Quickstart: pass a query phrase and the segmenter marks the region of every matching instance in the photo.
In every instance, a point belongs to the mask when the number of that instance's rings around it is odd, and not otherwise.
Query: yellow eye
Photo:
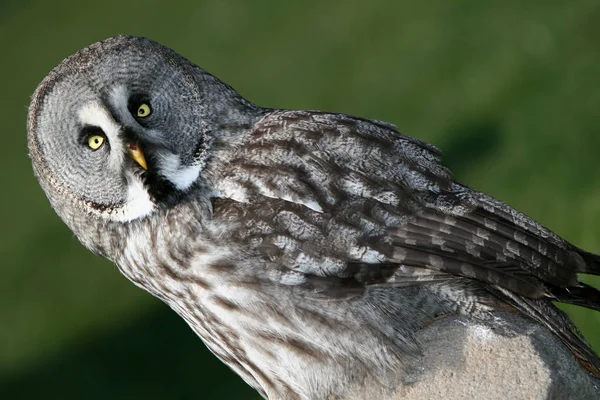
[[[149,105],[145,103],[144,103],[140,105],[137,110],[137,117],[142,118],[144,118],[150,115],[151,113],[151,109]]]
[[[104,143],[105,139],[103,136],[99,135],[93,135],[88,138],[88,145],[92,150],[96,150],[100,148]]]

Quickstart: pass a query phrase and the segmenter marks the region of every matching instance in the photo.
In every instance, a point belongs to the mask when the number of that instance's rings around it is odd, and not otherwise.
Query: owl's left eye
[[[152,112],[151,108],[150,108],[149,104],[145,103],[143,103],[139,105],[137,109],[136,116],[139,118],[145,118],[149,116]]]

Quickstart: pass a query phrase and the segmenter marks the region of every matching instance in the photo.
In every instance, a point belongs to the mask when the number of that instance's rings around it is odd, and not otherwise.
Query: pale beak
[[[129,146],[129,150],[132,156],[133,160],[137,162],[144,170],[147,170],[147,165],[146,160],[143,153],[141,149],[137,144],[138,143],[130,143]]]

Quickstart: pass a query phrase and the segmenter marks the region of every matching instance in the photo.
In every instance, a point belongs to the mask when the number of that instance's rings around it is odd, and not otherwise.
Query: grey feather
[[[120,36],[95,44],[66,59],[47,76],[33,95],[28,122],[28,141],[34,170],[54,209],[87,248],[112,260],[129,280],[159,298],[181,315],[215,354],[265,397],[290,399],[341,398],[366,382],[377,382],[385,392],[395,390],[421,352],[413,335],[433,320],[461,312],[484,320],[500,309],[522,314],[549,328],[591,372],[598,374],[600,362],[567,318],[552,303],[552,299],[598,308],[600,298],[595,290],[578,283],[577,272],[600,273],[598,258],[573,246],[534,221],[501,202],[454,181],[437,148],[398,132],[392,124],[343,115],[319,112],[265,109],[250,103],[225,84],[172,51],[148,39]],[[106,144],[93,151],[88,145],[89,131],[103,136]],[[133,150],[140,148],[146,156],[148,169],[136,163]],[[143,103],[151,113],[135,114]]]

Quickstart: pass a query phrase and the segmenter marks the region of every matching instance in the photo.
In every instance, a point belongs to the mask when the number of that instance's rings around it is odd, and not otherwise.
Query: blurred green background
[[[236,0],[126,2],[113,0],[90,2],[3,0],[0,4],[0,35],[2,83],[0,106],[5,142],[0,160],[3,194],[0,198],[0,399],[49,399],[257,399],[257,395],[207,351],[182,320],[161,303],[133,286],[108,262],[87,252],[55,215],[34,178],[27,154],[25,124],[27,104],[35,87],[54,65],[83,46],[116,34],[146,35],[174,49],[230,84],[252,101],[265,106],[336,111],[393,122],[405,133],[433,143],[445,150],[445,160],[461,181],[497,197],[528,214],[580,247],[600,253],[600,14],[599,1],[419,1],[252,1]],[[600,351],[600,314],[572,307],[567,309],[594,347]],[[598,287],[600,280],[588,279]]]

